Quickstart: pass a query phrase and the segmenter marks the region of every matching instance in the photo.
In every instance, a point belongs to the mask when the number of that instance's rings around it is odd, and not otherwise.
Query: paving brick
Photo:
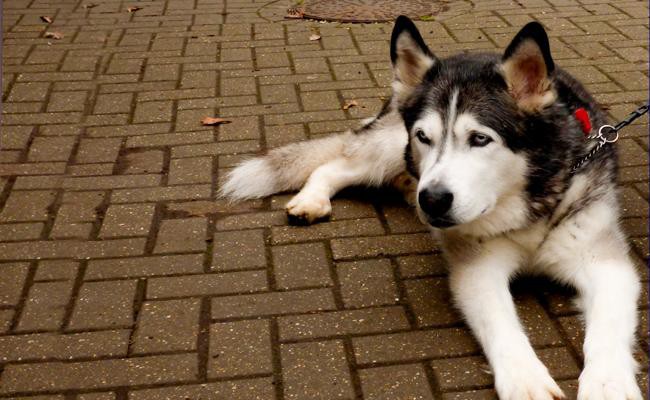
[[[175,400],[198,399],[207,399],[213,397],[227,399],[248,399],[271,400],[276,398],[275,395],[274,384],[271,378],[256,378],[252,379],[244,379],[233,381],[214,382],[202,384],[175,386],[170,386],[162,388],[144,389],[129,392],[129,399],[138,400]]]
[[[418,364],[405,364],[405,365],[370,368],[359,371],[360,378],[364,396],[364,399],[373,400],[410,399],[427,400],[433,400],[434,398],[423,367]]]
[[[459,323],[463,320],[461,316],[454,307],[446,278],[428,278],[426,279],[409,280],[404,283],[409,303],[410,303],[416,318],[418,326],[441,326]]]
[[[265,271],[237,271],[235,272],[169,277],[150,278],[148,282],[147,291],[147,298],[162,298],[192,296],[218,295],[234,293],[243,293],[267,290],[267,280]]]
[[[394,304],[400,300],[394,278],[393,269],[389,260],[383,259],[377,260],[372,260],[343,263],[339,263],[336,267],[337,274],[340,282],[342,296],[346,307],[361,307]]]
[[[149,150],[149,151],[129,153],[124,156],[123,161],[123,174],[135,174],[158,173],[162,172],[163,168],[164,158],[163,152],[159,150]]]
[[[118,93],[114,94],[98,94],[93,111],[96,114],[128,113],[131,110],[133,97],[133,93]]]
[[[118,190],[113,190],[111,198],[111,202],[118,203],[156,201],[187,200],[211,198],[211,185],[185,185],[187,186],[165,187],[137,188],[133,188]]]
[[[69,329],[82,329],[113,328],[123,326],[130,326],[133,321],[133,302],[135,301],[136,289],[136,281],[125,281],[87,282],[83,284],[80,290],[69,325]]]
[[[4,224],[0,225],[0,241],[21,241],[31,239],[38,239],[41,235],[44,225],[43,223],[15,223],[11,224]]]
[[[0,221],[8,222],[19,221],[45,221],[48,217],[48,207],[53,203],[57,193],[53,191],[18,191],[14,190],[10,194],[0,215]]]
[[[103,224],[99,233],[99,237],[140,236],[145,236],[149,234],[149,230],[151,225],[155,208],[153,204],[132,204],[130,205],[112,205],[107,209]]]
[[[60,280],[71,280],[76,277],[78,269],[78,262],[70,260],[45,260],[39,262],[34,278],[35,281]]]
[[[294,289],[303,287],[324,286],[330,286],[332,284],[325,246],[321,243],[315,243],[313,244],[306,244],[282,246],[276,246],[272,247],[273,264],[277,287],[283,289]]]
[[[59,282],[42,282],[34,283],[30,288],[17,327],[17,331],[54,330],[58,330],[61,326],[62,320],[65,313],[65,308],[70,300],[73,283],[72,281],[63,281]]]
[[[355,220],[345,220],[322,223],[307,227],[291,226],[273,227],[271,231],[272,233],[272,242],[275,244],[300,242],[304,241],[337,237],[362,236],[367,235],[379,235],[385,233],[379,221],[374,218],[364,218]]]
[[[334,299],[330,289],[309,289],[303,290],[255,294],[234,296],[226,296],[213,299],[211,309],[213,318],[219,319],[235,317],[244,317],[289,314],[311,312],[326,310],[331,310],[335,308]]]
[[[134,358],[76,362],[69,363],[59,362],[51,362],[36,364],[11,364],[6,367],[3,374],[3,385],[0,391],[5,394],[28,391],[58,391],[80,389],[95,389],[112,387],[185,382],[194,380],[198,371],[197,360],[195,354],[181,354],[177,355],[162,355]]]
[[[171,161],[168,182],[169,185],[182,184],[207,183],[212,181],[212,157],[198,157],[196,158],[190,158],[176,159]]]
[[[251,78],[221,78],[221,95],[226,96],[256,94],[257,90],[256,89],[255,80]]]
[[[2,263],[0,266],[0,305],[7,306],[13,306],[17,305],[20,299],[25,281],[28,273],[29,267],[29,263]]]
[[[231,120],[231,123],[220,126],[219,134],[218,136],[219,140],[235,140],[256,139],[260,139],[260,131],[258,117],[254,116],[249,117],[239,117]]]
[[[150,101],[152,102],[138,103],[135,109],[133,120],[134,123],[145,123],[171,121],[172,119],[172,101]]]
[[[0,140],[2,143],[2,149],[22,149],[26,148],[29,142],[30,138],[33,128],[29,126],[3,126],[2,132],[0,132]]]
[[[179,69],[177,65],[171,64],[169,65],[147,65],[145,69],[143,80],[146,81],[164,81],[166,80],[175,81],[178,79]]]
[[[361,364],[367,364],[387,362],[393,363],[403,361],[451,356],[461,356],[471,354],[478,350],[478,345],[467,330],[455,328],[406,332],[355,338],[352,339],[353,346],[357,362]]]
[[[286,344],[281,346],[281,352],[284,381],[284,399],[354,399],[355,395],[342,341],[327,341],[310,343]]]
[[[303,106],[306,111],[319,110],[336,110],[342,107],[337,94],[335,91],[323,91],[321,92],[309,92],[301,93],[301,98]]]
[[[402,255],[410,253],[420,253],[429,252],[435,250],[435,244],[429,234],[405,234],[403,235],[392,235],[381,237],[355,238],[335,239],[331,241],[333,255],[334,259],[347,259],[357,257],[374,257],[384,255]]]
[[[270,326],[268,319],[248,320],[232,322],[218,323],[210,325],[210,333],[208,377],[213,378],[235,377],[247,375],[272,373],[273,369]]]
[[[27,82],[23,83],[17,83],[13,86],[8,98],[8,101],[45,101],[50,86],[50,82]]]
[[[418,255],[398,257],[397,261],[402,278],[415,278],[433,275],[444,275],[447,271],[447,266],[446,262],[441,254],[436,254],[432,255]]]
[[[206,236],[207,222],[205,218],[189,218],[185,219],[163,220],[160,226],[160,228],[153,253],[169,253],[180,252],[203,251],[206,247]]]
[[[47,110],[52,112],[69,111],[83,111],[86,104],[87,92],[54,92],[50,97]]]
[[[136,257],[116,259],[96,260],[90,260],[87,267],[84,277],[89,280],[96,279],[108,279],[153,276],[198,273],[203,271],[203,256],[200,254],[187,254],[185,255],[175,255]]]
[[[406,315],[401,307],[384,307],[369,309],[327,312],[317,314],[279,317],[280,340],[290,340],[324,338],[333,336],[354,335],[388,332],[409,329],[410,325],[407,320]]]
[[[126,356],[127,352],[130,330],[117,330],[115,331],[107,331],[87,332],[70,334],[43,333],[6,336],[0,337],[0,360],[7,362],[46,359],[67,360],[79,358],[98,358],[105,357]]]
[[[83,138],[80,142],[79,148],[76,155],[76,162],[82,163],[114,162],[117,158],[122,140],[118,138],[113,138],[93,139]]]
[[[266,255],[264,245],[264,239],[262,231],[258,230],[248,230],[246,231],[241,231],[219,232],[215,233],[213,241],[213,261],[212,268],[221,271],[230,270],[253,269],[262,268],[266,267]]]
[[[68,161],[73,147],[75,143],[75,138],[70,136],[58,137],[44,137],[40,136],[35,138],[30,147],[28,155],[28,161]]]
[[[297,99],[296,92],[294,85],[286,84],[281,85],[266,85],[260,87],[260,93],[262,102],[267,103],[289,103],[296,102]]]
[[[190,351],[196,350],[200,303],[200,299],[181,299],[174,300],[147,302],[143,304],[138,316],[137,327],[133,342],[133,353],[148,353],[185,350]]]

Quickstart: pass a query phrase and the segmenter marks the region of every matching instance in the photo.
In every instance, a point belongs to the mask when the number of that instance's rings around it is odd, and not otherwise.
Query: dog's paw
[[[640,390],[637,384],[633,368],[612,368],[609,366],[602,366],[602,368],[595,366],[587,366],[581,374],[579,379],[578,400],[642,400],[643,398]]]
[[[565,395],[557,384],[549,374],[547,369],[539,360],[535,359],[525,363],[516,363],[500,370],[495,372],[495,388],[499,396],[499,400],[548,400],[565,399]]]
[[[287,203],[285,208],[287,215],[290,224],[297,225],[304,225],[311,224],[318,221],[328,219],[332,210],[330,199],[326,196],[317,196],[300,193]]]

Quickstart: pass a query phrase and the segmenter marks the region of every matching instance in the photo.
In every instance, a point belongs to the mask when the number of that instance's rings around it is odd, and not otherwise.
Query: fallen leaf
[[[45,38],[52,38],[58,40],[62,39],[64,36],[62,33],[58,32],[45,32]]]
[[[52,18],[48,16],[40,16],[40,18],[42,21],[47,23],[50,24],[53,22]]]
[[[352,107],[358,106],[358,104],[356,100],[346,100],[342,108],[344,109],[342,110],[347,110]]]
[[[420,20],[423,21],[431,21],[435,20],[435,17],[431,15],[427,15],[423,16],[420,16]]]
[[[87,4],[86,3],[83,7],[87,9],[89,9],[93,8],[97,6],[97,4],[91,3]]]
[[[301,8],[296,7],[292,7],[288,9],[287,10],[287,14],[284,18],[295,19],[300,19],[304,18],[304,10]]]
[[[133,13],[134,12],[142,9],[141,7],[135,6],[130,6],[132,7],[128,7],[127,10],[129,13]]]
[[[317,41],[321,39],[321,36],[316,34],[312,34],[309,38],[310,41]]]
[[[201,120],[201,124],[207,126],[213,126],[217,125],[230,123],[232,121],[221,118],[215,117],[206,117]]]

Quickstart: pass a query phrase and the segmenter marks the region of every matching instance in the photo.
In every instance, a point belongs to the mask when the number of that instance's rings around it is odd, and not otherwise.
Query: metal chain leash
[[[589,135],[588,139],[597,139],[601,141],[577,162],[571,169],[570,173],[573,175],[579,169],[607,144],[610,143],[614,143],[619,139],[619,135],[618,131],[648,112],[650,106],[650,102],[645,104],[632,112],[624,119],[614,126],[610,125],[604,125],[599,128],[596,134]]]

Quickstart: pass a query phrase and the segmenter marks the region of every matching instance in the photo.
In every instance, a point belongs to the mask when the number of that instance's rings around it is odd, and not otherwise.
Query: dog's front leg
[[[634,338],[637,321],[636,303],[639,295],[640,283],[633,265],[628,259],[618,256],[623,259],[610,259],[578,266],[571,277],[580,294],[579,302],[584,312],[586,326],[585,339],[583,347],[585,359],[584,369],[579,379],[578,400],[641,400],[642,396],[635,378],[636,363],[633,357]],[[619,254],[624,253],[625,249],[620,249]]]
[[[456,263],[451,257],[450,284],[455,300],[484,350],[494,374],[496,390],[501,400],[550,400],[556,398],[564,398],[563,393],[550,375],[547,369],[537,357],[518,319],[512,297],[509,291],[509,281],[521,262],[520,250],[512,243],[503,239],[497,239],[482,245],[475,255]]]

